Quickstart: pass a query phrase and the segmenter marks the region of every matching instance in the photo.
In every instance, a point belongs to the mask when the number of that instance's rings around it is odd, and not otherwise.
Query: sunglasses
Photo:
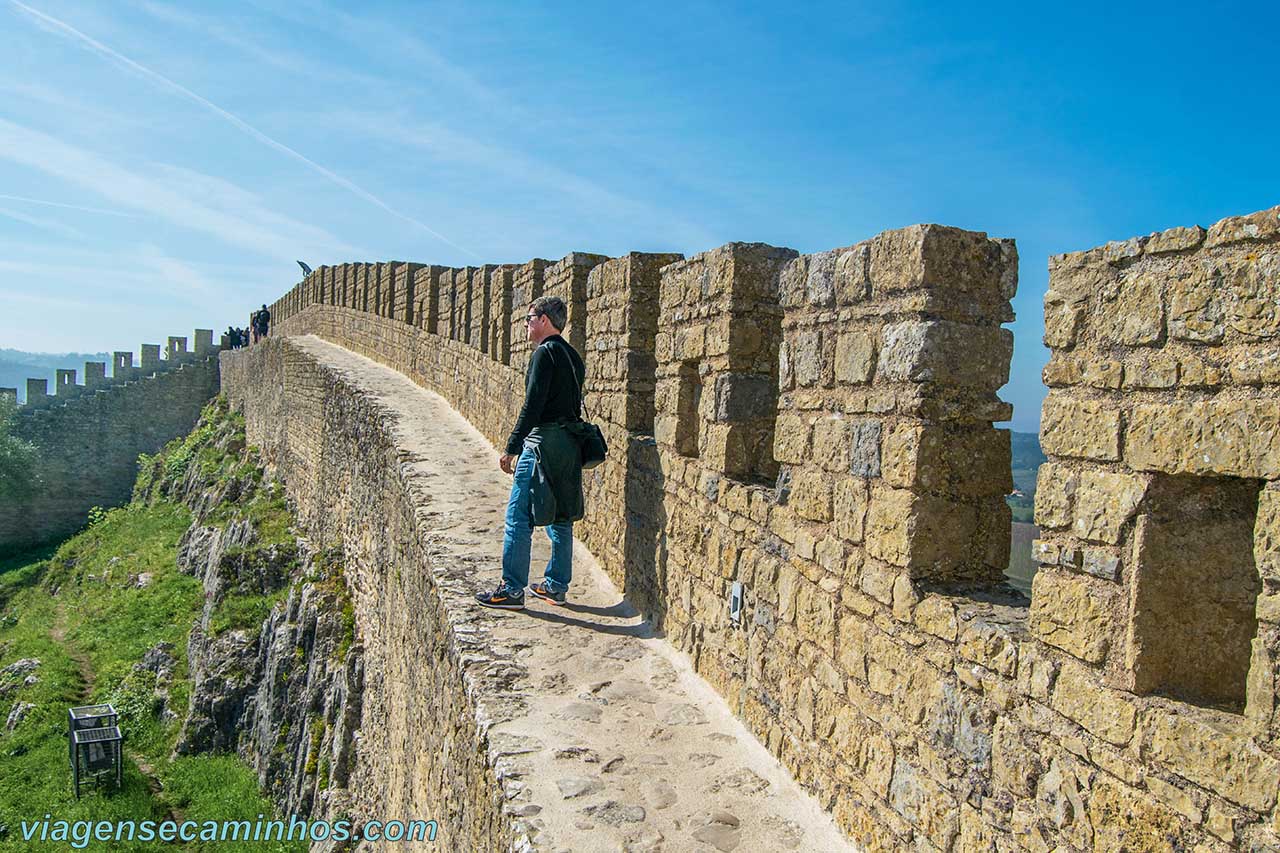
[[[526,324],[530,324],[543,315],[538,313],[532,313],[525,316],[524,321],[525,319]]]

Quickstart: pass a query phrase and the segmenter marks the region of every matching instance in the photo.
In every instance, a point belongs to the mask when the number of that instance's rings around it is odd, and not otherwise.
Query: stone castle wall
[[[277,338],[223,356],[224,392],[246,421],[246,434],[288,486],[300,527],[318,548],[344,543],[344,571],[357,619],[357,635],[365,662],[361,701],[363,722],[341,811],[367,818],[392,814],[415,815],[440,822],[438,844],[450,850],[508,850],[515,836],[510,816],[502,814],[503,790],[483,749],[482,732],[498,714],[481,709],[481,697],[498,691],[485,682],[504,677],[489,671],[485,632],[454,624],[470,591],[446,547],[437,541],[431,523],[459,509],[428,490],[412,463],[403,457],[383,411],[345,377]],[[392,322],[366,314],[374,324]]]
[[[522,321],[529,298],[555,292],[571,306],[567,334],[588,361],[587,411],[609,438],[611,459],[587,474],[588,517],[575,529],[608,571],[856,840],[873,850],[1263,849],[1278,845],[1280,767],[1274,725],[1276,622],[1273,605],[1276,421],[1270,344],[1277,293],[1277,210],[1198,229],[1180,230],[1054,259],[1045,316],[1049,363],[1037,519],[1045,530],[1030,603],[1001,583],[1009,553],[1009,434],[992,426],[1011,414],[995,393],[1008,377],[1017,260],[1013,242],[935,225],[890,231],[853,246],[807,256],[761,244],[732,244],[692,257],[634,254],[612,259],[577,253],[557,262],[463,268],[354,265],[319,269],[272,306],[276,334],[315,334],[388,365],[445,397],[499,447],[519,408],[529,350]],[[330,474],[313,460],[302,467],[320,482]]]
[[[104,362],[86,362],[84,385],[77,384],[75,370],[58,370],[56,394],[48,394],[47,379],[28,380],[26,404],[18,407],[10,429],[13,435],[36,445],[40,479],[36,492],[27,498],[0,501],[0,555],[68,536],[85,525],[88,512],[93,506],[111,507],[128,502],[137,473],[137,459],[140,453],[154,453],[170,440],[187,434],[197,422],[201,409],[219,390],[219,366],[211,330],[195,330],[195,350],[187,350],[187,337],[169,336],[165,359],[160,358],[161,345],[143,344],[140,365],[134,366],[132,351],[114,352],[112,375],[107,376]],[[0,389],[0,393],[16,398],[15,389]]]

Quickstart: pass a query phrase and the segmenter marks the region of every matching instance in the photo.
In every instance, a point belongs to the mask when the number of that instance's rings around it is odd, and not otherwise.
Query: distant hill
[[[0,387],[17,387],[19,402],[26,402],[26,379],[31,378],[46,378],[51,393],[56,385],[56,369],[76,369],[77,381],[83,383],[84,362],[89,361],[102,361],[108,363],[108,374],[110,370],[111,353],[68,353],[62,354],[34,353],[0,347]]]
[[[1011,435],[1012,471],[1015,487],[1029,495],[1034,493],[1038,467],[1047,460],[1041,449],[1036,433],[1024,433],[1013,431]]]
[[[1011,472],[1015,488],[1023,494],[1010,496],[1007,501],[1011,508],[1016,529],[1018,523],[1029,524],[1033,518],[1034,498],[1038,468],[1046,459],[1040,447],[1037,433],[1024,433],[1013,431],[1011,435]]]

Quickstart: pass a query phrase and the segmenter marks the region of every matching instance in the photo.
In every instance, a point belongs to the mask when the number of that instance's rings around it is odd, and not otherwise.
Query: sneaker
[[[523,591],[513,595],[501,582],[492,593],[478,593],[475,597],[478,603],[483,606],[500,609],[524,609],[524,595]]]
[[[554,592],[550,591],[543,582],[529,587],[529,591],[538,598],[545,600],[554,605],[564,605],[566,602],[566,594],[564,591]]]

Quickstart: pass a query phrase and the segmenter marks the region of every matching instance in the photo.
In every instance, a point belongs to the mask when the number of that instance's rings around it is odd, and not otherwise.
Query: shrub
[[[0,499],[12,500],[25,498],[34,492],[40,481],[36,449],[34,445],[13,435],[11,431],[13,419],[16,413],[16,404],[7,398],[0,399]]]

